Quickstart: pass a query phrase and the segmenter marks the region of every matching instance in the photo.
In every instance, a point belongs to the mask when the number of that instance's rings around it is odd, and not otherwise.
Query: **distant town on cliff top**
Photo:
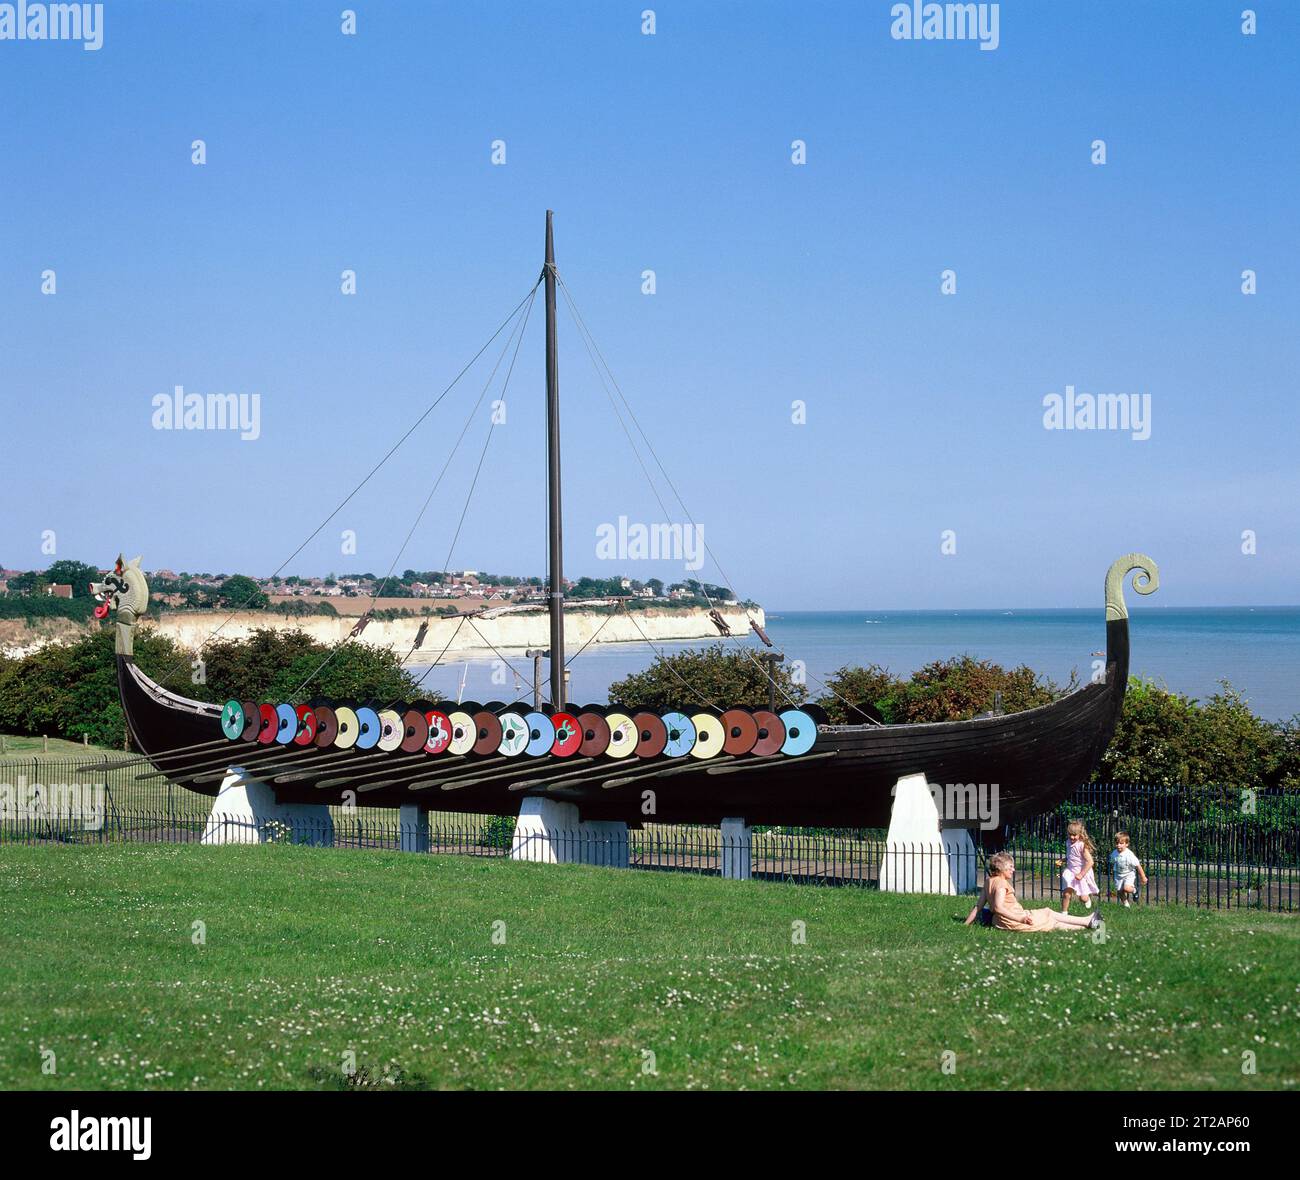
[[[166,610],[248,609],[297,615],[378,613],[405,614],[456,614],[486,606],[545,606],[545,579],[540,576],[499,575],[468,569],[445,571],[407,569],[386,577],[370,573],[253,577],[241,574],[179,572],[163,568],[145,572],[151,589],[151,613]],[[94,601],[89,587],[109,570],[62,558],[41,571],[0,568],[0,617],[51,615],[76,618],[89,617]],[[621,575],[565,579],[565,598],[588,607],[615,605],[663,608],[707,607],[720,603],[738,605],[731,589],[690,579],[667,584],[659,578],[640,580]]]

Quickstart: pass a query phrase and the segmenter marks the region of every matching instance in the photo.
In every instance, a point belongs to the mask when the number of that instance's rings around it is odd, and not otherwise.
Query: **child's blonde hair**
[[[1067,825],[1067,837],[1079,837],[1090,854],[1095,855],[1096,849],[1095,845],[1087,831],[1084,821],[1080,820],[1074,820]]]
[[[1123,829],[1115,833],[1114,837],[1114,841],[1117,845],[1121,839],[1122,839],[1131,843],[1131,838],[1129,833]]]

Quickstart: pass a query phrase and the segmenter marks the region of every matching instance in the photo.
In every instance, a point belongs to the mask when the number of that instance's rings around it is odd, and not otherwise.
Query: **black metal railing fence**
[[[617,836],[580,828],[556,833],[517,832],[514,817],[428,813],[427,822],[403,826],[392,809],[329,807],[309,818],[300,815],[262,820],[211,816],[212,798],[172,785],[144,765],[120,766],[121,758],[45,757],[0,761],[0,843],[293,843],[573,862],[620,867],[934,892],[970,892],[984,879],[984,856],[976,843],[891,845],[882,829],[803,829],[756,827],[745,837],[724,837],[716,826],[648,824]],[[1150,880],[1138,893],[1138,904],[1177,903],[1217,908],[1253,907],[1293,911],[1300,900],[1300,794],[1227,792],[1215,789],[1086,784],[1066,804],[1000,833],[1016,861],[1016,890],[1023,900],[1059,899],[1066,824],[1082,818],[1097,848],[1096,873],[1104,904],[1112,896],[1108,857],[1115,831],[1126,830]]]

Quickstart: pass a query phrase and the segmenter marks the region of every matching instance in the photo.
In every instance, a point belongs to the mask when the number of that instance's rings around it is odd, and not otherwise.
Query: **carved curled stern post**
[[[1131,571],[1135,574],[1132,583],[1133,588],[1138,594],[1149,595],[1159,588],[1159,573],[1155,562],[1145,554],[1131,553],[1116,560],[1108,570],[1105,583],[1106,616],[1107,622],[1125,620],[1129,617],[1124,596],[1124,580]]]

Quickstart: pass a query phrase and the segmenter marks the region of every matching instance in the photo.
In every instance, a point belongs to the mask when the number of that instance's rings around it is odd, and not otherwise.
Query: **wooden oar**
[[[242,745],[234,748],[231,752],[242,752],[241,757],[225,757],[218,759],[205,758],[196,764],[157,769],[135,776],[133,781],[143,781],[153,777],[162,777],[191,776],[197,773],[221,767],[256,762],[261,764],[274,749],[269,746],[256,746],[250,747]],[[277,753],[280,747],[274,747]]]
[[[668,763],[658,761],[648,764],[641,762],[625,768],[616,764],[604,764],[582,771],[546,779],[523,780],[510,785],[510,791],[519,791],[542,787],[551,790],[557,783],[561,786],[582,785],[587,781],[603,779],[619,770],[623,771],[622,775],[610,781],[615,784],[622,784],[674,773],[685,773],[722,760],[718,758],[707,763],[693,759],[684,764],[682,760],[676,759]]]
[[[430,770],[426,765],[410,767],[408,774],[395,774],[388,778],[376,783],[364,783],[359,789],[363,791],[371,791],[385,786],[406,784],[414,789],[412,781]],[[453,778],[470,776],[480,771],[486,766],[494,766],[505,760],[498,755],[461,766],[449,765],[450,774],[428,782],[444,782],[449,777]],[[357,779],[353,777],[343,779],[328,779],[316,785],[323,788],[355,783]]]
[[[612,789],[658,777],[670,777],[709,768],[723,763],[736,761],[736,755],[722,755],[708,760],[691,760],[689,765],[673,765],[660,768],[655,773],[642,775],[629,775],[621,778],[609,780],[602,784],[603,789]]]
[[[736,765],[721,767],[708,766],[707,773],[711,775],[731,773],[746,770],[752,770],[756,771],[784,767],[789,768],[794,765],[834,758],[838,755],[838,751],[829,751],[818,754],[806,755],[790,758],[765,759],[761,761],[750,761],[743,765]]]
[[[105,769],[123,769],[141,765],[152,764],[160,760],[170,760],[177,757],[187,756],[220,746],[229,746],[235,744],[224,738],[194,744],[190,746],[180,747],[146,756],[138,756],[109,763],[102,763],[96,766],[77,768],[75,773],[91,773]]]

